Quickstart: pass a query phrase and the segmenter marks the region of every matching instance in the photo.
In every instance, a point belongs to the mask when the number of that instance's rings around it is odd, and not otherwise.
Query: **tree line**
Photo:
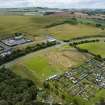
[[[3,56],[5,57],[1,56],[0,57],[0,65],[1,65],[9,61],[13,60],[17,58],[25,55],[29,53],[43,49],[49,47],[53,46],[57,44],[56,42],[48,42],[46,43],[37,44],[35,45],[26,47],[25,49],[19,49],[13,50],[11,54],[9,55]]]
[[[70,39],[65,39],[62,41],[67,42],[80,40],[88,40],[90,38],[97,38],[95,39],[100,38],[105,38],[105,35],[96,35],[92,36],[93,35],[89,36],[83,36]]]
[[[73,42],[72,42],[68,45],[72,46],[75,46],[81,44],[88,43],[99,42],[101,40],[97,39],[92,39],[94,40],[82,40],[78,42],[79,41],[75,42],[77,41]]]
[[[101,57],[101,55],[90,52],[89,50],[78,47],[77,45],[87,43],[99,42],[101,40],[96,39],[94,40],[82,40],[84,41],[70,43],[69,45],[75,48],[80,52],[85,53],[87,53],[95,57],[93,58],[100,61],[101,61],[105,60],[105,59]]]
[[[76,18],[69,18],[71,19],[66,19],[60,22],[53,23],[46,26],[44,27],[47,28],[54,27],[55,26],[65,24],[77,25],[79,23]]]

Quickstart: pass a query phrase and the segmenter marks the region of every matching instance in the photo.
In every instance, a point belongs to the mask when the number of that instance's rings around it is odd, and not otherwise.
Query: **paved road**
[[[11,65],[16,63],[16,61],[20,59],[25,57],[32,56],[34,54],[40,54],[38,53],[46,52],[48,50],[55,49],[53,48],[58,48],[64,45],[68,45],[69,44],[61,41],[60,40],[60,44],[55,45],[47,48],[36,51],[28,54],[22,57],[18,58],[14,60],[4,64],[7,68],[8,67]]]
[[[11,49],[12,48],[6,45],[0,41],[0,46],[4,48],[2,49],[4,50],[0,51],[1,54],[3,52]]]
[[[67,45],[71,42],[78,42],[86,40],[93,40],[98,39],[102,41],[105,41],[105,37],[98,37],[100,38],[96,37],[98,38],[87,38],[74,40],[69,42],[65,42],[57,40],[57,41],[61,43],[44,49],[33,52],[28,54],[24,56],[22,58],[28,56],[35,54],[36,54],[47,51],[48,50],[55,48],[58,48],[64,45]],[[18,58],[14,60],[9,62],[10,63],[6,63],[3,65],[7,66],[11,64],[16,63],[17,60],[20,59],[21,59],[21,57],[19,58]]]

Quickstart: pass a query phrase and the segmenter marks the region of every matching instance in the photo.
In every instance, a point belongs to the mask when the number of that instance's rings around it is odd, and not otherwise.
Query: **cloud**
[[[32,0],[0,0],[0,6],[1,8],[5,7],[3,8],[8,7],[27,7],[34,6],[32,2]]]
[[[0,0],[0,6],[1,8],[6,7],[27,7],[36,6],[34,7],[38,6],[45,7],[49,7],[54,8],[52,7],[65,8],[105,8],[105,0]]]
[[[35,1],[37,2],[35,3],[40,6],[42,5],[43,6],[54,7],[69,8],[105,8],[105,0],[40,0],[42,1],[39,0],[39,3],[38,1],[37,3],[38,0]]]

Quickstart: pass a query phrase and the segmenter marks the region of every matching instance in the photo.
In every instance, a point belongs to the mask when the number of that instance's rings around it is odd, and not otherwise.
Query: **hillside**
[[[100,21],[95,22],[94,20],[82,19],[84,20],[77,20],[77,22],[74,20],[72,21],[77,23],[74,25],[71,24],[72,20],[71,18],[62,16],[63,17],[55,16],[0,16],[0,38],[10,36],[14,33],[16,32],[20,32],[24,33],[29,37],[33,39],[36,39],[38,37],[42,39],[46,37],[45,36],[50,34],[56,37],[56,38],[63,39],[68,39],[79,36],[94,35],[99,34],[97,35],[104,34],[105,32],[105,31],[100,28],[95,26],[96,24],[100,24]],[[104,21],[102,21],[101,23],[103,26]],[[47,28],[45,27],[50,26],[52,27]]]

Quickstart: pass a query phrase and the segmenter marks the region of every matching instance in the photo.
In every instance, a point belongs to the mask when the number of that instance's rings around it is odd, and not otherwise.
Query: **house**
[[[6,51],[0,54],[2,55],[0,56],[4,57],[11,54],[13,52],[9,51]]]
[[[23,38],[23,34],[18,32],[19,33],[15,33],[14,39],[17,40],[22,39]]]
[[[23,38],[23,35],[19,35],[21,36],[15,36],[14,38],[15,40],[19,40]]]
[[[48,37],[47,40],[47,42],[56,42],[57,40],[56,39],[52,37]]]

